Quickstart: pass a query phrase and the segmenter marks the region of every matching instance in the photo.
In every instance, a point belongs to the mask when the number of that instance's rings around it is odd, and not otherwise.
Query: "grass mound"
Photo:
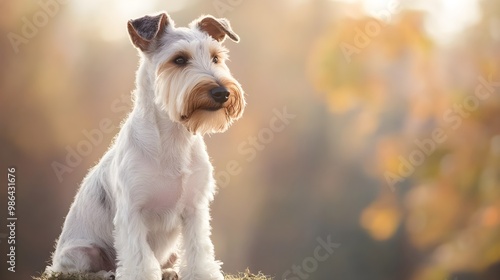
[[[242,273],[238,273],[238,275],[225,275],[225,280],[272,280],[272,278],[265,275],[260,272],[256,275],[252,273],[247,269],[246,271]]]
[[[66,274],[60,273],[49,275],[48,275],[44,273],[41,276],[37,277],[33,277],[33,280],[109,280],[94,274],[76,273]]]
[[[33,277],[33,280],[109,280],[99,276],[97,276],[94,274],[85,274],[81,273],[67,274],[58,273],[50,276],[45,273],[38,277]],[[264,275],[260,272],[256,274],[251,273],[248,269],[244,272],[239,273],[236,275],[225,275],[225,280],[272,280],[272,278]]]

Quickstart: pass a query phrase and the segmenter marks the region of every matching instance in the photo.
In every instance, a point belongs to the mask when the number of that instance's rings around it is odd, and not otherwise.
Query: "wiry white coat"
[[[208,79],[232,78],[225,64],[212,65],[210,53],[215,48],[224,58],[227,51],[216,41],[197,29],[175,28],[171,21],[161,42],[165,47],[152,54],[141,55],[141,62],[137,72],[136,89],[134,93],[134,106],[111,147],[96,166],[92,168],[84,180],[67,216],[53,256],[53,264],[46,269],[50,272],[115,271],[118,280],[161,280],[162,267],[166,267],[172,254],[178,252],[181,260],[176,265],[182,280],[206,279],[223,279],[219,262],[214,259],[214,248],[210,238],[210,224],[209,203],[213,200],[215,189],[213,170],[202,136],[188,131],[179,121],[187,95],[196,83]],[[157,69],[178,50],[188,51],[193,57],[193,63],[186,71],[175,77],[158,77]]]

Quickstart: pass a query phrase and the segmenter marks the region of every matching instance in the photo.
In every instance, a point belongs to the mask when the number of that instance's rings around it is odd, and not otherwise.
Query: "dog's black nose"
[[[226,102],[228,99],[230,94],[228,89],[224,87],[217,87],[210,90],[210,94],[214,100],[216,102],[221,104]]]

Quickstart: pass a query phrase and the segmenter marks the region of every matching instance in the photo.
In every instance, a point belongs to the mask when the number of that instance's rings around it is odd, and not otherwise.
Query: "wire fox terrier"
[[[154,16],[146,16],[128,22],[128,30],[132,43],[139,51],[141,59],[137,74],[133,108],[112,145],[95,167],[91,169],[82,183],[67,216],[52,259],[52,265],[47,267],[47,272],[87,272],[110,276],[115,271],[118,280],[146,280],[177,279],[177,270],[181,280],[198,280],[223,279],[220,262],[215,260],[214,247],[210,239],[211,232],[209,206],[214,197],[215,189],[213,171],[203,138],[203,134],[225,131],[234,121],[241,117],[245,106],[244,94],[240,85],[231,75],[225,62],[228,58],[228,51],[221,43],[228,37],[238,43],[239,37],[232,30],[228,19],[203,16],[193,21],[188,27],[176,28],[170,17],[165,13]]]

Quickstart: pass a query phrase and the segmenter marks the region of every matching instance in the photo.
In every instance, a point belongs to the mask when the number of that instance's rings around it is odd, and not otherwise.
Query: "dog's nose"
[[[228,99],[230,94],[228,89],[224,87],[217,87],[210,90],[210,94],[215,102],[220,103],[220,104],[225,103]]]

